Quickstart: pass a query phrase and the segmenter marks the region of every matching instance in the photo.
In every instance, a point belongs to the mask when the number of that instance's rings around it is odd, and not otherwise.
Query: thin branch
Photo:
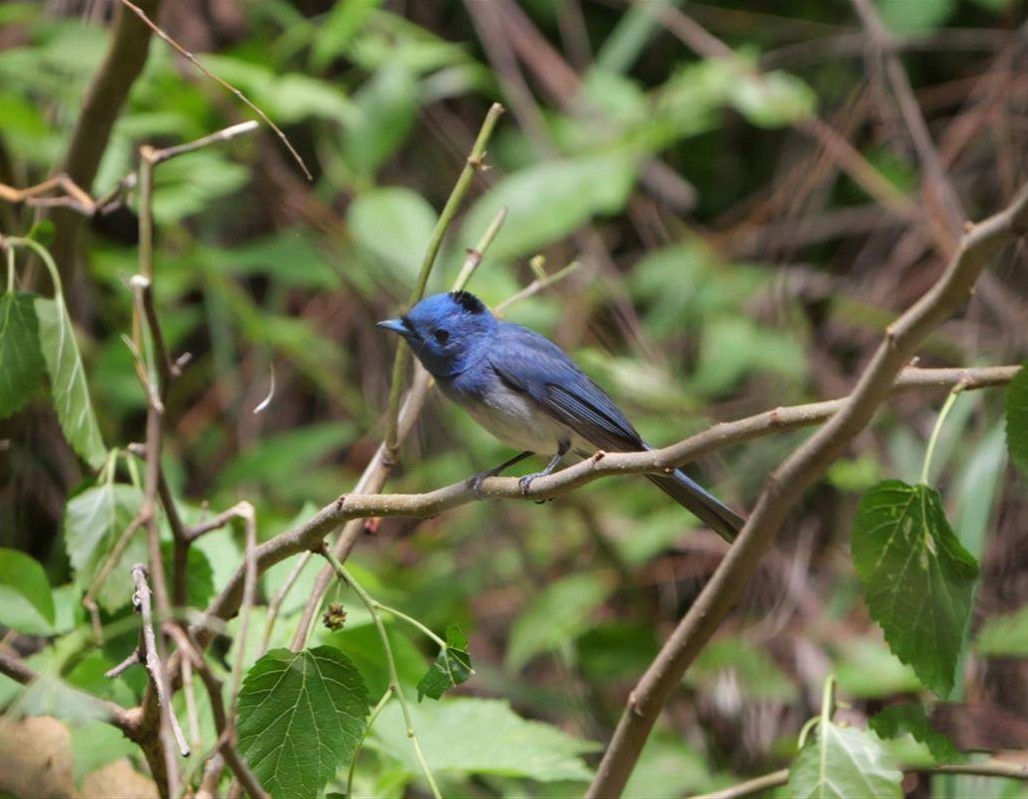
[[[427,248],[416,283],[407,305],[412,306],[423,297],[431,271],[446,233],[457,213],[470,187],[474,175],[486,169],[485,161],[486,147],[504,108],[498,103],[494,103],[489,110],[470,153],[438,220]],[[401,400],[410,354],[404,346],[398,346],[394,360],[388,414],[388,425],[386,439],[386,451],[390,461],[394,460],[399,443],[398,427]]]
[[[1028,232],[1028,186],[1024,186],[1006,210],[971,228],[941,278],[907,311],[886,330],[884,338],[852,392],[835,415],[771,475],[738,539],[636,686],[586,796],[592,798],[620,796],[658,716],[684,674],[738,600],[795,503],[864,428],[894,388],[898,376],[926,336],[966,303],[986,262],[1002,248]]]
[[[940,250],[946,255],[951,254],[965,216],[957,194],[943,167],[923,114],[918,103],[906,72],[897,54],[895,43],[870,0],[851,0],[868,33],[871,52],[881,62],[883,70],[910,136],[925,174],[926,199],[931,200],[934,192],[942,213],[937,225],[942,237]],[[927,203],[930,211],[933,203]]]
[[[202,787],[206,785],[212,794],[216,794],[217,778],[208,779],[208,771],[220,774],[220,765],[216,758],[220,755],[252,799],[271,799],[236,748],[234,721],[226,712],[221,680],[216,677],[201,654],[195,642],[181,629],[175,627],[172,631],[182,653],[183,662],[189,661],[202,680],[209,697],[215,728],[219,736],[215,753],[206,766]],[[238,657],[242,660],[242,649]]]
[[[171,729],[182,757],[188,757],[191,751],[171,706],[167,675],[158,653],[152,611],[152,596],[147,580],[148,569],[143,565],[137,564],[130,570],[137,589],[132,597],[133,605],[142,616],[143,660],[149,673],[162,709],[162,714],[166,712]],[[169,767],[169,777],[175,770]]]
[[[400,409],[397,434],[398,441],[405,440],[420,412],[433,380],[419,362],[415,367],[415,377]],[[464,289],[478,268],[506,218],[506,209],[501,207],[474,248],[468,251],[465,261],[451,289],[457,291]],[[292,651],[299,651],[304,647],[323,595],[332,581],[333,573],[329,567],[325,567],[317,577],[312,592],[299,621],[291,645]],[[389,454],[387,444],[383,440],[352,492],[369,493],[381,490],[389,475],[393,461]],[[341,561],[345,561],[363,526],[363,521],[357,518],[345,526],[333,549],[333,555]],[[283,600],[290,587],[286,587],[282,595]]]
[[[357,489],[324,507],[304,523],[261,544],[255,552],[260,573],[291,555],[319,547],[322,539],[342,522],[380,516],[430,517],[448,509],[486,498],[526,500],[557,496],[604,476],[666,471],[722,448],[786,430],[798,429],[831,419],[852,401],[852,397],[771,410],[738,421],[722,423],[668,447],[646,452],[624,453],[600,453],[577,464],[533,482],[527,496],[523,495],[516,478],[497,477],[484,480],[477,494],[463,481],[423,494],[363,494]],[[917,388],[946,388],[961,383],[969,390],[1007,384],[1021,367],[1005,366],[967,369],[931,369],[909,368],[903,371],[888,389],[889,393],[899,393]],[[214,626],[216,619],[229,620],[240,607],[245,570],[240,567],[196,624],[198,640],[209,640],[210,634],[205,628]]]
[[[194,55],[170,37],[158,26],[153,22],[141,8],[128,0],[118,0],[125,6],[131,10],[159,37],[184,57],[206,76],[217,83],[237,97],[264,121],[274,132],[293,157],[309,181],[313,181],[313,177],[302,158],[279,127],[255,104],[250,100],[238,89],[215,74],[200,63]]]
[[[323,546],[319,552],[328,562],[338,579],[355,592],[370,614],[378,632],[386,657],[390,680],[390,689],[400,704],[405,723],[407,736],[411,741],[416,759],[435,799],[442,799],[438,786],[424,756],[412,719],[407,701],[400,685],[397,669],[387,631],[378,612],[383,607],[367,593],[346,570],[342,563],[329,552],[328,548]]]
[[[991,760],[983,763],[969,763],[947,764],[932,766],[901,766],[902,771],[910,773],[945,774],[958,774],[1024,780],[1028,780],[1028,765],[1020,763]],[[700,795],[694,795],[690,799],[740,799],[788,784],[790,770],[782,769],[746,781],[724,789]]]
[[[97,717],[116,727],[132,740],[136,740],[138,732],[138,715],[136,711],[127,710],[113,702],[103,700],[69,686],[65,686],[65,690],[72,691],[76,697],[76,702],[81,702],[84,708],[88,707],[95,711]],[[40,679],[40,675],[16,655],[0,647],[0,673],[22,685],[28,686]]]
[[[225,735],[234,740],[238,698],[241,685],[251,612],[256,600],[258,574],[255,553],[257,542],[256,519],[255,510],[249,502],[242,502],[237,505],[238,514],[243,520],[246,528],[244,564],[245,573],[243,595],[243,603],[238,638],[239,645],[233,666],[228,720]]]

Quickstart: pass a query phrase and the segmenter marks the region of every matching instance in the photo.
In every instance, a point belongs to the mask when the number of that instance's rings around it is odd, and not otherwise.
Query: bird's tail
[[[680,470],[675,470],[671,475],[649,474],[645,475],[666,493],[695,515],[705,524],[724,538],[727,542],[732,543],[746,521],[704,489]]]

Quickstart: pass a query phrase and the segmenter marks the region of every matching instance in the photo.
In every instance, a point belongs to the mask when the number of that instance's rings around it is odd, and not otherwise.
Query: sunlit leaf
[[[138,746],[130,741],[116,728],[107,723],[96,721],[72,728],[70,733],[72,768],[75,784],[80,785],[83,778],[88,774],[108,764],[125,757],[129,757],[138,753]]]
[[[810,117],[816,108],[816,96],[812,89],[800,79],[780,71],[757,74],[744,73],[735,84],[731,97],[733,105],[754,125],[771,128],[789,125]]]
[[[55,619],[54,605],[50,586],[42,566],[33,558],[17,550],[0,548],[0,625],[31,635],[47,635],[52,633]]]
[[[926,745],[934,757],[941,762],[951,762],[957,759],[960,753],[946,735],[933,727],[923,706],[919,704],[905,704],[886,707],[869,720],[869,728],[881,738],[894,738],[908,732],[918,741]]]
[[[817,725],[815,738],[799,754],[790,769],[787,795],[793,799],[900,799],[903,795],[901,787],[902,774],[874,736],[866,732],[850,727],[843,727],[829,721],[822,721]]]
[[[312,47],[312,61],[317,68],[322,69],[335,58],[343,54],[357,35],[365,25],[371,15],[381,4],[381,0],[359,0],[355,2],[339,2],[334,4],[318,28]]]
[[[912,486],[892,479],[879,484],[865,494],[858,509],[852,536],[852,555],[871,615],[881,625],[892,652],[913,668],[923,683],[942,697],[953,688],[955,667],[963,642],[974,587],[979,571],[977,562],[959,542],[946,519],[938,492],[925,485]]]
[[[44,364],[39,345],[37,320],[32,295],[20,293],[8,292],[0,295],[0,419],[5,418],[21,408],[37,389],[43,376]]]
[[[1019,370],[1007,389],[1006,402],[1006,433],[1008,450],[1012,460],[1028,480],[1028,364]]]
[[[616,213],[623,208],[636,178],[636,158],[630,151],[561,159],[535,164],[503,178],[473,205],[463,225],[463,235],[470,247],[503,205],[508,209],[507,219],[489,250],[489,256],[501,260],[528,255],[570,234],[595,216]]]
[[[118,483],[102,483],[84,491],[71,499],[66,506],[64,528],[65,544],[78,585],[83,589],[88,588],[117,541],[136,516],[143,499],[142,491],[132,486]],[[110,611],[127,605],[135,588],[129,571],[133,564],[146,558],[145,533],[141,530],[134,535],[133,541],[126,550],[119,565],[111,571],[98,596],[99,603]]]
[[[438,700],[448,690],[467,681],[472,674],[472,669],[467,638],[458,625],[452,625],[446,629],[446,647],[441,650],[429,670],[419,682],[417,687],[419,701],[425,696]]]
[[[59,424],[72,449],[94,468],[99,468],[104,462],[107,452],[103,442],[91,399],[81,358],[70,318],[62,300],[36,297],[34,303],[39,326],[40,347],[50,377],[52,398]]]
[[[362,678],[353,663],[337,649],[324,646],[298,652],[280,649],[269,651],[248,670],[239,698],[238,747],[263,787],[277,799],[308,799],[318,794],[339,769],[352,758],[364,731],[368,709],[368,694]]]
[[[520,718],[505,701],[467,698],[445,698],[437,703],[411,704],[412,721],[428,764],[434,773],[449,772],[525,777],[544,782],[563,780],[589,780],[592,775],[580,755],[597,749],[594,744],[574,738],[553,726]],[[381,752],[404,763],[412,775],[421,773],[412,751],[398,703],[392,702],[382,713],[371,730],[372,744]]]
[[[425,199],[411,190],[400,187],[380,187],[360,193],[348,208],[347,217],[353,237],[366,249],[391,267],[395,275],[411,280],[417,275],[437,220],[437,214]]]
[[[358,174],[365,177],[373,177],[380,167],[404,141],[413,126],[418,105],[417,82],[409,70],[393,58],[364,83],[353,98],[356,112],[353,121],[347,125],[342,141],[342,152],[349,166]]]

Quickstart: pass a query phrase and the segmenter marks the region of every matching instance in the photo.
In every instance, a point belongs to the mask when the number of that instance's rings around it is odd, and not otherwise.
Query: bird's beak
[[[409,335],[411,331],[402,319],[394,319],[384,320],[376,323],[377,327],[393,332],[405,337]]]

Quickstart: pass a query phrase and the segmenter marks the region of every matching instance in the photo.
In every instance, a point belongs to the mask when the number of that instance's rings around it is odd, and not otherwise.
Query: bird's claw
[[[467,486],[475,495],[481,495],[482,491],[482,485],[485,479],[494,475],[487,471],[485,472],[480,472],[473,475],[467,480]]]
[[[527,497],[532,483],[538,475],[536,474],[532,474],[521,477],[518,482],[522,496]]]

